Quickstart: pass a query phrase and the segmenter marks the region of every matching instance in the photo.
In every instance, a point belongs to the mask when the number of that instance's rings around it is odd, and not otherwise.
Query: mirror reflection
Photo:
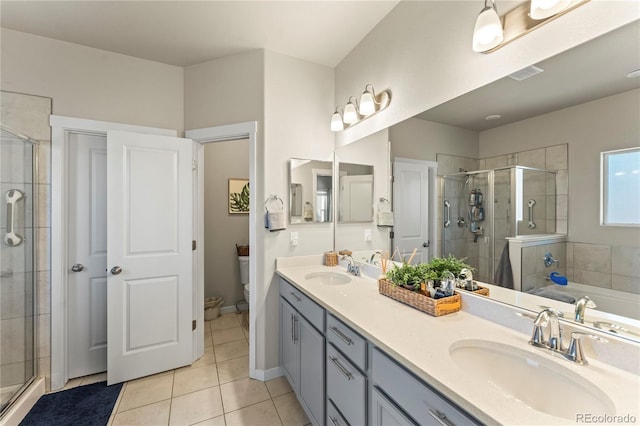
[[[597,307],[585,303],[584,324],[640,341],[640,319],[640,227],[600,226],[600,152],[637,147],[640,139],[640,79],[626,76],[640,68],[640,23],[635,22],[534,65],[544,71],[524,80],[514,74],[388,128],[392,165],[399,158],[436,163],[440,186],[432,213],[436,220],[427,220],[429,235],[435,235],[435,252],[428,255],[465,257],[477,270],[476,279],[505,286],[490,294],[492,298],[536,311],[556,303],[564,307],[566,319],[574,318],[574,308],[588,296]],[[390,251],[398,245],[398,239],[387,239],[377,248]],[[420,222],[419,218],[408,217],[403,222]],[[391,196],[395,207],[396,183]],[[362,155],[370,155],[363,146]]]
[[[291,224],[315,223],[332,222],[333,184],[333,162],[291,158],[289,162],[289,218]]]
[[[374,172],[374,167],[370,165],[340,162],[338,166],[339,174],[339,191],[338,220],[340,223],[373,222]]]

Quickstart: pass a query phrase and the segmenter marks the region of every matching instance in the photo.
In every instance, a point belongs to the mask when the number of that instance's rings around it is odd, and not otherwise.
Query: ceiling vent
[[[508,76],[514,80],[518,81],[522,81],[543,72],[544,70],[538,67],[532,65],[520,70],[513,73]]]

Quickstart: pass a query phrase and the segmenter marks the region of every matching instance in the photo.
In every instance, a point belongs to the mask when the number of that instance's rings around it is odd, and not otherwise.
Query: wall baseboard
[[[230,313],[235,313],[239,311],[248,311],[248,305],[246,302],[242,302],[237,305],[225,306],[224,306],[220,308],[220,312],[221,314]]]
[[[255,369],[255,377],[251,377],[261,381],[268,381],[284,375],[284,371],[281,366],[280,366],[265,370]]]

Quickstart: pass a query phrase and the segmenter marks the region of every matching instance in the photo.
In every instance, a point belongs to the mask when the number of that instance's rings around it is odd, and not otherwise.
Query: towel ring
[[[269,206],[271,202],[275,201],[279,201],[280,202],[280,206],[279,211],[283,211],[284,209],[284,205],[283,201],[279,196],[275,195],[272,195],[266,199],[265,202],[265,210],[268,212],[272,212],[277,210],[269,210]]]

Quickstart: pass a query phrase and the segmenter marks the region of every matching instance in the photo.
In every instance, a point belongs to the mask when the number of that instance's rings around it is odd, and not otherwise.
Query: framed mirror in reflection
[[[329,223],[333,221],[332,215],[333,203],[333,162],[291,158],[289,162],[289,218],[291,224],[318,223]]]
[[[491,292],[491,298],[535,311],[556,302],[567,304],[565,318],[570,319],[574,314],[572,307],[584,296],[590,297],[598,307],[586,309],[583,325],[639,341],[640,319],[640,227],[600,226],[600,152],[638,147],[640,139],[640,80],[633,71],[640,69],[640,22],[636,21],[534,65],[545,71],[524,80],[506,77],[388,128],[392,162],[398,157],[435,162],[443,186],[438,190],[436,255],[463,257],[476,268],[479,281],[499,284],[502,291]],[[512,284],[495,278],[507,253],[511,261]],[[517,166],[528,167],[528,175],[519,180],[511,175]],[[567,286],[560,285],[551,280],[552,273],[567,278]],[[541,236],[553,236],[547,241],[530,241]],[[443,190],[447,190],[448,212],[445,207]],[[599,318],[598,311],[605,312],[606,319]],[[520,250],[511,252],[515,244],[520,244]],[[395,247],[394,241],[390,239],[388,247]],[[445,228],[445,216],[451,223]],[[561,242],[553,239],[558,235],[562,236]],[[514,243],[509,238],[522,239]],[[534,302],[524,304],[525,298]]]
[[[339,176],[339,190],[338,221],[342,223],[373,222],[374,178],[374,167],[370,165],[347,163],[342,162],[338,164]]]

